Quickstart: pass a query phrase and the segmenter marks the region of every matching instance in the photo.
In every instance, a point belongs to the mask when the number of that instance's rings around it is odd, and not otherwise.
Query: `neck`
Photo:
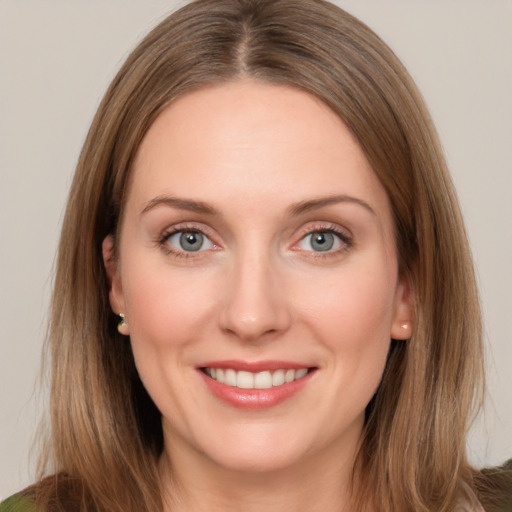
[[[197,512],[212,512],[220,510],[227,512],[262,512],[344,512],[354,510],[350,505],[352,484],[352,471],[355,453],[343,454],[333,459],[332,453],[316,454],[314,460],[303,460],[296,464],[269,471],[260,471],[240,470],[221,467],[200,453],[186,453],[174,445],[172,450],[166,449],[160,461],[160,472],[164,501],[164,512],[183,512],[193,510]]]

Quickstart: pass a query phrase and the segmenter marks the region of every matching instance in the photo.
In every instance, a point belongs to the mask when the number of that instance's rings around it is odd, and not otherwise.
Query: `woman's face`
[[[391,210],[387,195],[348,129],[332,111],[314,97],[295,89],[249,81],[211,86],[184,96],[165,110],[151,127],[138,152],[122,224],[118,263],[109,258],[111,239],[104,241],[107,270],[111,279],[111,303],[114,311],[124,313],[136,363],[142,381],[162,414],[166,451],[175,458],[194,457],[221,467],[242,470],[272,470],[316,460],[353,457],[363,426],[365,408],[380,383],[391,338],[404,339],[410,335],[409,292],[398,276]]]

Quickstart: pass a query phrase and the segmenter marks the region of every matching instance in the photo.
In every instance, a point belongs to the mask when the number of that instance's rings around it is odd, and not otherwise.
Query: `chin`
[[[203,453],[214,463],[228,471],[250,473],[269,473],[281,471],[299,466],[304,461],[309,458],[310,447],[306,440],[301,438],[299,433],[288,430],[284,435],[260,432],[259,435],[241,435],[238,439],[234,436],[226,436],[225,441],[212,450],[212,446]],[[227,438],[231,437],[231,442]]]
[[[245,453],[224,453],[222,457],[216,458],[215,463],[226,470],[239,473],[264,474],[284,471],[292,468],[299,463],[301,457],[288,453],[279,453],[275,450],[269,450],[268,454],[260,451],[256,453],[247,452]]]

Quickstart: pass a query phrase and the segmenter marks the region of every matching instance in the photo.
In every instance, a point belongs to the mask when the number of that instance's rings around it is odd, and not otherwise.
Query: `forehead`
[[[170,105],[151,126],[142,143],[136,156],[130,196],[140,204],[159,194],[179,195],[213,202],[232,201],[243,194],[247,205],[251,198],[268,203],[277,198],[284,203],[302,201],[305,197],[338,194],[352,194],[379,203],[386,202],[385,193],[357,142],[339,117],[317,98],[298,89],[248,80],[205,87],[180,98]]]

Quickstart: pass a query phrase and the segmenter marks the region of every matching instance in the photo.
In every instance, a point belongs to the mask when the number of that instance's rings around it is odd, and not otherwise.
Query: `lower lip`
[[[278,386],[266,389],[243,389],[226,385],[215,380],[198,370],[209,390],[218,398],[224,402],[234,407],[245,409],[267,409],[282,403],[296,394],[308,383],[314,371],[311,371],[304,377],[295,381]]]

